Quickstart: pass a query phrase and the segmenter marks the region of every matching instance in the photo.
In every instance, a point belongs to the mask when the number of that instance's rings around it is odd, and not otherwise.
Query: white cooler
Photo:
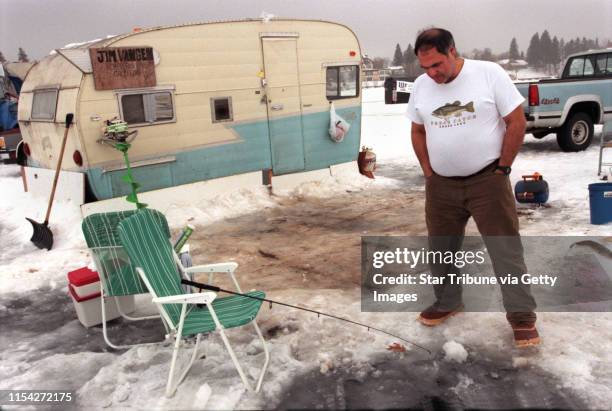
[[[86,327],[102,324],[100,280],[97,272],[93,271],[86,267],[83,267],[68,273],[68,279],[69,283],[68,288],[76,310],[79,321]],[[106,320],[108,321],[120,317],[115,301],[120,304],[123,313],[127,314],[134,311],[134,295],[128,296],[106,298]]]

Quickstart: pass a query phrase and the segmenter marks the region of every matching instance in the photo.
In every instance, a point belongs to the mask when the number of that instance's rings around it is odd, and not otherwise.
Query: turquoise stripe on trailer
[[[274,120],[270,125],[277,135],[285,130],[285,137],[271,140],[268,134],[268,124],[266,120],[235,125],[231,128],[240,136],[240,140],[226,144],[173,153],[160,153],[160,156],[174,155],[176,160],[166,163],[136,167],[132,169],[133,177],[141,186],[140,192],[153,190],[267,169],[272,169],[275,175],[289,174],[294,172],[318,170],[334,165],[356,160],[359,151],[361,131],[361,107],[355,106],[335,110],[351,124],[349,132],[341,143],[335,143],[328,137],[329,119],[329,111],[307,114],[302,116],[302,139],[299,135],[299,130],[292,129],[300,115]],[[105,171],[101,168],[93,168],[87,171],[88,181],[96,198],[100,200],[127,195],[130,189],[121,179],[126,170]]]

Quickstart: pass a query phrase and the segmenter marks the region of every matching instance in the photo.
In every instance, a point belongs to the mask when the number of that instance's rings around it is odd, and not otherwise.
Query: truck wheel
[[[558,144],[563,151],[570,152],[574,152],[584,150],[589,147],[593,136],[594,130],[593,122],[590,116],[584,113],[578,112],[570,116],[559,130],[557,134],[557,140]]]

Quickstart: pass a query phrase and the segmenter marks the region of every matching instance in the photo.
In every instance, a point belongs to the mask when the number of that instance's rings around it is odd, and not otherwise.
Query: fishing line
[[[271,308],[273,303],[284,306],[317,314],[318,317],[322,315],[338,320],[346,322],[366,328],[368,331],[373,330],[398,339],[427,352],[431,355],[432,354],[430,350],[411,341],[409,341],[399,336],[378,328],[334,315],[307,308],[293,305],[265,298],[258,297],[223,289],[219,287],[184,279],[181,279],[181,283],[187,285],[195,287],[200,290],[204,289],[217,292],[221,292],[250,298],[264,302],[268,302]]]

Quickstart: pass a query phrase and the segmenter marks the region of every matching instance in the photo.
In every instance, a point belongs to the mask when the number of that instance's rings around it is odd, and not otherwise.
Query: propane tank
[[[520,203],[542,204],[546,203],[549,197],[549,188],[548,183],[544,180],[542,175],[537,172],[531,175],[522,175],[523,180],[516,183],[514,191],[516,200]]]

